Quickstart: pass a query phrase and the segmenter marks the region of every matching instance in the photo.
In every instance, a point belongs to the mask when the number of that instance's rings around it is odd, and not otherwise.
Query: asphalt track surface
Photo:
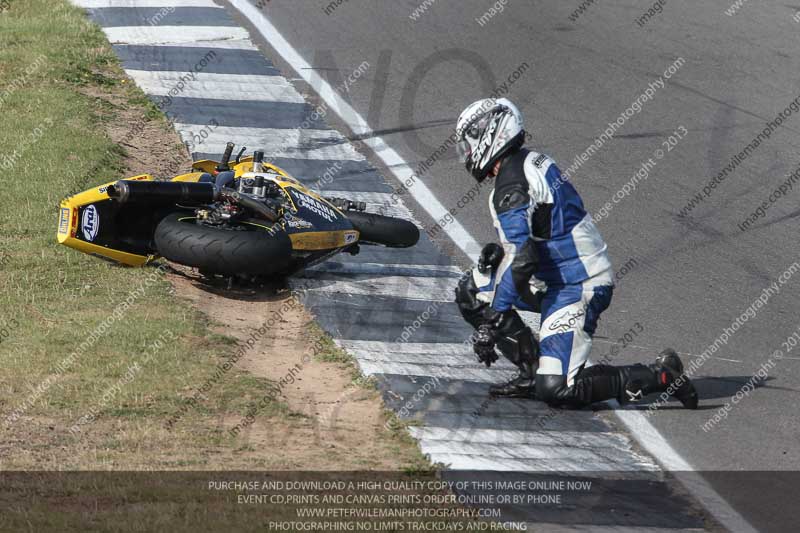
[[[274,2],[267,4],[268,16],[302,55],[336,85],[366,60],[374,69],[349,87],[350,102],[367,118],[376,93],[383,96],[371,126],[412,164],[424,161],[451,133],[455,117],[469,103],[484,96],[526,61],[532,68],[512,85],[509,96],[523,111],[536,148],[551,155],[564,169],[678,57],[686,58],[686,65],[571,178],[592,213],[612,198],[671,133],[683,125],[690,133],[651,170],[649,178],[599,223],[617,268],[633,258],[639,263],[621,280],[611,308],[603,316],[602,337],[616,338],[638,320],[646,331],[618,362],[648,360],[666,345],[688,354],[701,354],[800,254],[796,242],[799,190],[780,200],[754,228],[742,233],[737,226],[800,164],[800,114],[792,117],[683,221],[677,216],[681,208],[799,94],[800,25],[790,19],[797,10],[778,3],[746,4],[733,18],[724,14],[729,2],[671,2],[642,29],[634,21],[644,10],[641,2],[606,2],[594,4],[574,23],[568,19],[577,2],[508,2],[506,8],[482,27],[475,21],[493,4],[481,1],[435,2],[416,22],[408,18],[418,2],[373,2],[350,0],[326,16],[323,2]],[[763,386],[737,405],[726,421],[707,433],[700,428],[709,416],[748,380],[798,327],[800,277],[783,286],[780,293],[732,337],[726,347],[702,367],[699,384],[704,410],[665,410],[652,420],[697,470],[762,469],[797,470],[800,466],[800,427],[793,405],[797,402],[800,355],[787,352]],[[437,163],[423,179],[445,206],[454,207],[473,184],[451,150],[446,161]],[[488,215],[486,188],[480,198],[458,211],[457,218],[481,243],[496,240]],[[409,80],[428,60],[432,64],[408,110],[399,109]],[[407,140],[414,134],[432,148],[418,148]],[[472,59],[466,61],[448,60],[448,52]],[[473,64],[491,68],[479,76]],[[380,70],[382,56],[390,68]]]
[[[569,19],[578,2],[507,2],[493,18],[477,21],[493,3],[435,1],[414,21],[410,16],[421,3],[347,1],[325,14],[326,2],[273,2],[263,2],[263,12],[303,57],[333,85],[343,88],[347,77],[366,61],[370,69],[341,91],[383,139],[413,165],[425,161],[450,134],[456,115],[470,102],[503,87],[525,113],[533,147],[552,155],[564,170],[649,87],[659,88],[571,177],[593,214],[609,201],[613,208],[599,223],[617,267],[631,263],[600,326],[597,347],[608,346],[638,322],[644,330],[613,362],[626,363],[651,359],[663,346],[673,346],[690,361],[700,356],[798,257],[789,233],[797,213],[794,190],[775,202],[748,231],[738,227],[798,165],[795,135],[800,129],[796,115],[790,116],[687,216],[678,216],[690,199],[800,94],[796,61],[798,24],[792,19],[797,9],[780,4],[745,4],[733,17],[725,14],[728,2],[696,3],[671,1],[641,28],[635,21],[649,6],[631,2],[594,3],[575,22]],[[695,372],[703,408],[691,413],[670,405],[648,419],[696,471],[798,470],[798,425],[793,409],[800,356],[785,341],[797,329],[797,279],[787,278],[777,292],[730,336],[727,344]],[[458,203],[473,185],[450,151],[423,174],[423,180],[443,205],[457,208],[456,220],[481,243],[494,240],[486,205],[487,190],[462,207]],[[755,527],[766,528],[774,511],[741,486],[744,479],[718,474],[707,478]],[[766,364],[770,376],[726,411],[727,417],[710,426],[706,423]],[[650,157],[658,161],[631,194],[614,203],[612,199]],[[463,267],[470,261],[443,237],[436,240],[443,251]],[[435,225],[407,194],[403,199],[425,228]],[[266,54],[286,76],[293,72],[264,41]],[[657,81],[681,57],[681,65],[661,89]],[[511,84],[510,77],[523,63],[529,65]],[[673,148],[661,144],[678,131]],[[344,130],[331,113],[325,120]],[[370,161],[381,167],[376,155],[366,153]],[[313,90],[303,94],[314,103]]]
[[[580,2],[507,2],[503,10],[481,26],[477,20],[494,4],[481,1],[435,2],[415,21],[410,17],[419,2],[373,2],[350,0],[326,15],[324,2],[269,2],[265,11],[287,40],[335,86],[365,60],[374,68],[348,88],[349,101],[411,165],[426,160],[451,132],[455,118],[467,104],[492,92],[526,61],[532,67],[511,85],[508,95],[523,110],[534,147],[551,155],[564,170],[680,56],[687,62],[572,178],[590,211],[597,212],[681,125],[689,131],[628,197],[621,200],[599,224],[617,267],[633,258],[639,263],[620,281],[612,306],[604,315],[600,335],[614,340],[638,320],[646,332],[617,359],[621,364],[648,359],[668,345],[691,358],[702,353],[800,255],[796,245],[798,190],[775,202],[753,228],[743,232],[738,227],[798,166],[800,118],[793,114],[687,217],[678,217],[680,210],[800,93],[798,70],[800,24],[792,20],[798,8],[777,3],[747,3],[733,16],[726,15],[730,2],[669,2],[641,28],[636,22],[652,3],[606,2],[592,4],[574,23],[569,18]],[[796,410],[800,357],[781,345],[798,327],[797,297],[800,278],[788,282],[696,375],[703,405],[700,410],[663,409],[650,420],[696,470],[797,470],[800,465],[800,432]],[[451,150],[423,179],[443,204],[453,208],[472,185]],[[777,351],[785,352],[762,385],[732,408],[728,417],[706,432],[701,428]],[[457,218],[478,241],[494,241],[484,190],[481,197],[458,211]]]

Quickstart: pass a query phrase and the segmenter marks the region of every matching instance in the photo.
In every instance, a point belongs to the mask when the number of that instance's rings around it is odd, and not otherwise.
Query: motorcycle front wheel
[[[260,275],[280,273],[288,268],[291,260],[292,245],[290,239],[282,229],[270,229],[267,224],[244,224],[231,227],[210,225],[198,223],[195,217],[185,214],[176,213],[166,216],[156,227],[154,238],[156,249],[160,255],[173,262],[200,269],[205,272],[227,275],[241,274]]]

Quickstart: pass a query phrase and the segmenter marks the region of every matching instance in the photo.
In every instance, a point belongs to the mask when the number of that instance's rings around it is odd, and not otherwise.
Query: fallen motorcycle
[[[169,180],[157,180],[146,174],[105,184],[64,199],[61,203],[57,236],[60,243],[85,253],[132,266],[142,266],[159,257],[184,265],[198,268],[203,275],[253,278],[261,276],[288,276],[341,252],[358,253],[360,244],[403,248],[415,245],[419,238],[419,229],[411,221],[365,212],[365,203],[342,198],[326,198],[311,190],[277,166],[264,162],[264,153],[258,151],[243,159],[244,147],[233,164],[229,163],[235,146],[229,142],[221,161],[200,160],[191,165],[193,172],[177,176]]]

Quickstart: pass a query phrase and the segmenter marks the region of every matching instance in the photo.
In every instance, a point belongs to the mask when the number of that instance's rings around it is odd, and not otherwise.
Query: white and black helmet
[[[473,103],[464,110],[459,117],[456,126],[457,148],[459,156],[462,162],[477,181],[483,181],[498,159],[511,150],[518,148],[523,144],[525,136],[522,114],[512,102],[504,98],[499,99],[484,99]]]

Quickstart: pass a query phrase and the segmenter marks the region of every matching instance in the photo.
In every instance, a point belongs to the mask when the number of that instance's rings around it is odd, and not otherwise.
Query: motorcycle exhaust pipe
[[[213,184],[207,183],[181,182],[168,181],[168,182],[121,180],[107,188],[107,195],[120,203],[135,202],[198,205],[213,203],[218,197]]]

